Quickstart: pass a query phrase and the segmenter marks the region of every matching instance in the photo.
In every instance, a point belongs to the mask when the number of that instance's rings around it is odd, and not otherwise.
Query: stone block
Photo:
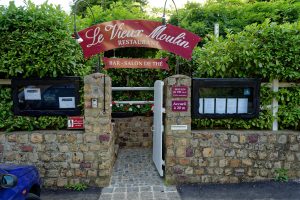
[[[179,164],[182,165],[186,166],[190,164],[190,160],[185,158],[179,158]]]
[[[55,178],[59,177],[59,171],[57,170],[48,170],[46,173],[47,177]]]
[[[280,144],[286,144],[287,142],[287,136],[285,135],[281,135],[279,136],[278,137],[277,143],[278,142]]]
[[[187,147],[186,150],[186,157],[193,157],[194,153],[193,155],[193,148],[189,147]]]
[[[58,178],[57,182],[57,186],[60,187],[65,187],[68,183],[68,179],[66,178]]]
[[[228,165],[228,160],[226,159],[223,159],[219,160],[219,167],[223,168],[224,167]]]
[[[256,134],[251,134],[253,135],[249,135],[248,138],[248,142],[251,143],[257,143],[258,141],[259,136]]]
[[[35,133],[31,135],[31,142],[34,143],[42,143],[44,141],[43,136],[44,135],[37,133]]]
[[[235,169],[234,172],[235,172],[235,176],[243,176],[245,173],[245,169],[239,168],[240,169]]]
[[[28,134],[18,134],[17,137],[17,143],[22,144],[28,144],[29,139]]]
[[[290,148],[288,148],[292,151],[299,151],[299,144],[293,144],[295,145],[290,145]]]
[[[59,145],[59,151],[63,153],[69,152],[69,149],[67,145]]]
[[[235,143],[239,141],[238,136],[234,135],[231,135],[230,137],[230,141],[233,143]]]
[[[0,144],[4,144],[6,140],[5,134],[1,133],[0,134]]]
[[[186,148],[184,147],[177,147],[176,152],[176,157],[185,157],[186,155]]]
[[[251,159],[242,159],[242,164],[248,166],[252,166],[253,163]]]
[[[85,152],[84,155],[84,160],[87,161],[94,161],[95,159],[95,154],[92,152]]]
[[[87,134],[83,137],[85,138],[85,142],[90,143],[95,143],[96,140],[97,142],[97,135],[91,134]]]
[[[203,175],[204,173],[204,169],[202,168],[196,168],[194,171],[195,175]]]
[[[204,148],[202,152],[203,153],[203,157],[212,157],[213,153],[213,149],[211,148]]]
[[[240,135],[240,141],[239,139],[240,144],[242,144],[246,143],[246,136],[244,135]]]
[[[89,177],[97,177],[97,170],[88,170],[87,175]]]
[[[235,150],[233,149],[226,149],[225,152],[225,157],[234,157],[235,155]]]
[[[72,162],[77,163],[81,163],[79,162],[83,161],[83,153],[77,152],[75,153],[73,153],[72,156]]]
[[[46,144],[47,143],[57,142],[56,141],[56,134],[47,134],[45,135],[44,136]]]
[[[230,162],[230,167],[236,168],[240,166],[241,161],[236,159],[232,159],[234,160],[230,160],[230,161],[229,164]]]
[[[265,152],[258,152],[258,155],[259,159],[263,160],[267,157],[267,153]]]
[[[8,142],[16,142],[17,141],[17,137],[16,134],[11,134],[9,135],[8,136]]]
[[[214,156],[217,157],[224,157],[224,150],[222,149],[214,149]]]
[[[243,149],[239,149],[238,151],[237,149],[237,157],[242,158],[246,158],[248,154],[247,150]]]
[[[187,167],[185,170],[185,174],[190,175],[194,174],[193,173],[193,168],[191,167]]]
[[[23,145],[21,146],[20,147],[21,151],[24,152],[33,152],[33,147],[29,145]]]
[[[86,177],[87,173],[86,174],[86,170],[76,169],[75,170],[75,177]]]
[[[1,154],[4,150],[4,146],[2,145],[0,145],[0,152]]]

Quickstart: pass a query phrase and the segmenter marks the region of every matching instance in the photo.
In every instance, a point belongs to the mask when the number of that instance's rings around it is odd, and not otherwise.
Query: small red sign
[[[180,112],[187,111],[188,109],[188,101],[172,101],[172,111],[175,112]]]
[[[186,86],[173,86],[172,89],[172,96],[175,97],[188,97],[188,87]]]
[[[123,58],[108,58],[104,57],[103,60],[105,64],[105,68],[103,69],[118,68],[135,68],[154,69],[160,69],[169,70],[169,67],[167,63],[168,58],[158,59],[143,59]]]
[[[84,129],[84,117],[82,116],[72,116],[68,117],[68,129]]]

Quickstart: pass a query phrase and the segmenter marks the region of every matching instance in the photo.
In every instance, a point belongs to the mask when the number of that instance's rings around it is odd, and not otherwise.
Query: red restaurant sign
[[[105,64],[105,68],[103,69],[118,68],[141,68],[160,69],[169,70],[169,67],[167,63],[168,58],[160,59],[143,59],[123,58],[108,58],[104,57],[103,60]]]
[[[127,47],[138,47],[153,48],[165,50],[181,56],[186,59],[191,59],[193,49],[201,39],[199,36],[181,28],[168,24],[163,26],[161,22],[144,20],[114,20],[116,21],[107,22],[95,25],[80,31],[78,33],[83,40],[80,44],[83,50],[84,57],[88,58],[96,54],[113,49]]]

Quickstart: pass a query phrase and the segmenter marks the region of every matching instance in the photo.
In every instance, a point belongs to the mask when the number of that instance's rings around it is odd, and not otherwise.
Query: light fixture
[[[162,19],[162,24],[165,25],[166,25],[166,18],[165,14],[166,12],[166,8],[167,0],[166,0],[164,6],[163,14]],[[178,16],[179,18],[178,14],[178,10],[174,0],[172,0],[173,4],[174,4],[177,16],[177,26],[179,23],[179,19]]]
[[[80,36],[77,31],[76,22],[76,15],[77,7],[80,2],[84,2],[87,6],[87,7],[90,11],[92,15],[93,20],[93,24],[96,24],[96,22],[94,14],[92,9],[91,8],[91,7],[88,2],[87,2],[83,0],[73,0],[74,6],[74,11],[73,9],[74,17],[74,33],[75,41],[76,39],[77,43],[79,43],[83,42],[83,40]],[[96,72],[99,72],[100,71],[100,67],[101,63],[100,54],[97,54],[98,57],[96,67]]]

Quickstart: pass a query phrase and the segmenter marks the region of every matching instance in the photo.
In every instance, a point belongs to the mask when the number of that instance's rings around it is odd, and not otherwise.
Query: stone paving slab
[[[113,174],[111,180],[110,186],[106,187],[102,189],[102,193],[99,200],[164,200],[180,200],[180,197],[175,186],[165,186],[162,178],[161,178],[156,170],[152,160],[152,149],[142,149],[122,149],[120,150],[113,170]]]

